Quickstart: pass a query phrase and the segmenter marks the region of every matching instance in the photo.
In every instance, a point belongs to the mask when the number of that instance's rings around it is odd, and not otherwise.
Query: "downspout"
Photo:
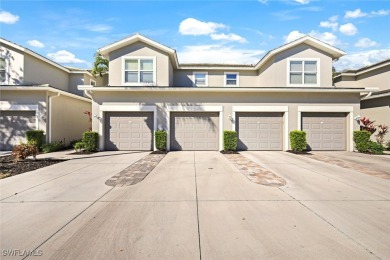
[[[52,111],[52,99],[60,96],[62,94],[59,92],[58,91],[57,95],[50,96],[49,94],[49,138],[48,138],[50,143],[51,141],[52,143],[52,118],[53,120]]]
[[[84,94],[88,97],[93,101],[94,101],[92,95],[93,91],[92,93],[92,90],[84,90]]]

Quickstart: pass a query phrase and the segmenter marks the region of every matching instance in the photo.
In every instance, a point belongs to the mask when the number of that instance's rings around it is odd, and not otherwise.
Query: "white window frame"
[[[9,84],[9,80],[8,76],[9,70],[9,63],[8,59],[6,55],[0,55],[0,58],[3,58],[5,61],[5,81],[1,82],[0,81],[0,85],[5,85]]]
[[[224,86],[227,87],[238,87],[239,85],[239,72],[225,72],[224,75]],[[227,82],[227,75],[230,74],[235,74],[236,76],[236,85],[228,85]]]
[[[95,86],[96,86],[96,81],[91,79],[90,80],[90,85]],[[92,84],[93,82],[94,84],[95,85]]]
[[[121,71],[122,75],[122,85],[133,86],[145,86],[156,85],[156,77],[157,73],[156,68],[156,56],[123,56],[122,59],[122,67]],[[140,82],[140,60],[143,60],[141,59],[146,59],[153,60],[153,83],[150,83]],[[138,83],[126,82],[125,79],[125,61],[128,60],[137,60],[138,58]]]
[[[193,73],[193,86],[196,87],[207,87],[208,85],[208,72],[198,71],[194,72]],[[205,74],[205,84],[203,85],[197,85],[195,79],[195,75],[198,74]]]
[[[287,61],[287,86],[295,87],[298,86],[305,86],[307,87],[320,86],[320,67],[321,69],[320,63],[320,59],[318,58],[288,58]],[[305,84],[304,81],[304,73],[305,75],[304,66],[304,62],[306,61],[311,61],[316,62],[317,66],[316,77],[317,75],[317,80],[316,84]],[[302,83],[300,84],[294,84],[290,83],[290,62],[293,61],[301,61],[303,62],[302,67],[303,65],[302,72]]]

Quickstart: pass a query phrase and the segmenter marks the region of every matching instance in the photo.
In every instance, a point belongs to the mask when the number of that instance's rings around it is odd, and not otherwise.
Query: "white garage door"
[[[0,150],[3,151],[12,150],[13,146],[18,144],[21,142],[26,142],[26,136],[25,138],[26,131],[30,130],[34,130],[36,127],[36,118],[35,111],[0,111]]]
[[[218,144],[219,130],[219,113],[209,112],[173,112],[171,115],[171,120],[170,124],[171,128],[170,147],[171,150],[218,150],[219,146]]]
[[[238,150],[283,150],[283,113],[275,112],[243,112],[236,114],[236,129],[238,136]]]
[[[153,112],[105,112],[105,150],[153,150]]]
[[[310,150],[346,150],[346,113],[302,113],[302,130],[307,133],[307,142]]]

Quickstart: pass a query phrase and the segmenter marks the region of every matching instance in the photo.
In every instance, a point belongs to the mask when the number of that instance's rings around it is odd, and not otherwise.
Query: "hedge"
[[[63,142],[61,141],[53,141],[55,142],[47,143],[42,145],[42,152],[45,153],[49,153],[58,151],[63,150],[64,150],[65,147]]]
[[[98,150],[98,137],[99,137],[97,132],[89,131],[85,132],[84,132],[82,136],[82,142],[84,143],[84,147],[87,152],[94,152]]]
[[[354,131],[353,134],[353,140],[355,143],[356,149],[360,152],[365,153],[370,151],[370,145],[371,147],[370,141],[371,143],[370,139],[371,133],[367,131],[363,130],[361,131]]]
[[[291,149],[294,151],[298,152],[302,152],[306,150],[307,148],[306,134],[304,131],[294,130],[289,133]]]
[[[30,131],[26,131],[26,135],[27,143],[33,143],[39,148],[37,149],[41,149],[42,145],[44,141],[44,131],[40,130],[28,130]]]
[[[237,132],[235,131],[229,131],[225,130],[223,133],[224,149],[224,151],[236,151],[237,149]]]
[[[166,151],[167,141],[167,132],[164,130],[156,130],[155,133],[155,140],[156,148],[160,151]]]

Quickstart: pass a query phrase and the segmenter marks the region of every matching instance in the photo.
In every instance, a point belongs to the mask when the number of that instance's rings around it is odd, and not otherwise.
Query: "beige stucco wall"
[[[38,130],[43,130],[46,134],[48,130],[46,122],[47,114],[47,98],[46,91],[20,91],[1,90],[0,99],[2,106],[7,107],[11,105],[38,105]]]
[[[375,121],[375,125],[378,125],[383,124],[390,127],[390,97],[388,96],[389,97],[384,97],[380,98],[365,100],[361,101],[361,108],[360,112],[361,117],[367,117],[371,120]],[[385,136],[385,140],[390,140],[390,133],[389,133]],[[375,140],[375,135],[379,132],[377,131],[372,135],[372,139]]]
[[[23,83],[24,73],[24,58],[23,53],[18,50],[13,48],[10,46],[3,44],[0,47],[0,55],[5,57],[7,61],[8,67],[7,72],[8,76],[7,77],[7,82],[4,84],[11,85],[19,85]]]
[[[114,86],[119,86],[123,85],[124,71],[123,65],[123,61],[122,57],[127,56],[139,56],[156,57],[156,86],[169,86],[169,65],[170,61],[168,55],[160,50],[146,44],[139,42],[133,44],[119,49],[114,51],[109,54],[109,85]]]
[[[28,54],[25,54],[24,59],[24,84],[29,84],[33,85],[40,84],[48,84],[56,88],[66,91],[68,91],[69,77],[67,72],[45,62]]]
[[[52,120],[51,125],[52,126],[50,135],[51,133],[50,141],[61,141],[65,140],[66,145],[68,145],[70,141],[74,140],[81,139],[83,132],[88,131],[90,125],[88,120],[88,116],[84,114],[84,111],[91,111],[91,103],[87,102],[61,95],[62,96],[51,98],[51,108],[49,109],[52,114],[51,117]]]
[[[83,96],[83,91],[78,90],[77,87],[78,85],[82,85],[89,84],[89,81],[86,81],[85,78],[84,74],[70,74],[69,77],[69,92],[78,95]]]
[[[288,106],[289,110],[288,123],[288,127],[289,131],[298,129],[298,106],[346,106],[353,107],[353,114],[358,116],[360,107],[360,101],[359,94],[327,93],[237,93],[215,92],[208,92],[200,93],[193,92],[189,93],[184,91],[175,93],[157,92],[94,92],[93,114],[99,115],[99,105],[130,105],[151,106],[155,105],[157,108],[157,127],[163,129],[168,129],[167,115],[168,111],[167,106],[223,106],[223,130],[232,130],[232,124],[228,116],[232,114],[232,106]],[[95,118],[93,120],[93,131],[99,131],[100,121]],[[359,130],[359,126],[355,123],[349,129]],[[352,139],[349,139],[347,145],[348,148]],[[100,133],[103,139],[103,133]]]

